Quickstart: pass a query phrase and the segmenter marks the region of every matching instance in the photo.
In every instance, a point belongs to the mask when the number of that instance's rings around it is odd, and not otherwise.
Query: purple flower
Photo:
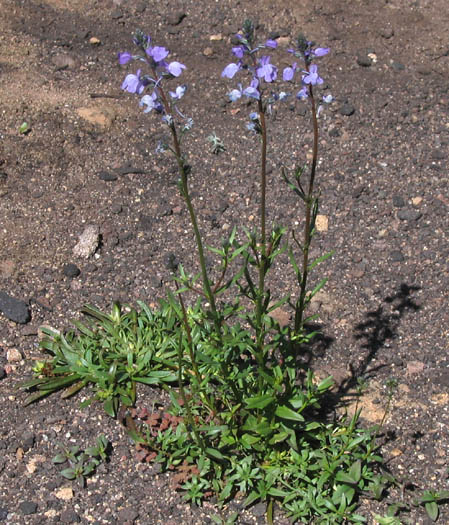
[[[299,98],[297,99],[302,100],[308,97],[308,94],[307,89],[305,86],[297,93],[296,98]]]
[[[314,64],[311,64],[308,72],[304,72],[307,73],[302,77],[302,81],[306,84],[314,85],[323,83],[323,79],[318,75],[318,66]]]
[[[265,47],[274,48],[272,49],[277,48],[277,44],[278,45],[276,41],[272,39],[268,39],[265,44]]]
[[[228,95],[232,103],[233,102],[234,102],[241,98],[243,92],[241,84],[239,84],[239,88],[237,89],[233,89]]]
[[[240,70],[241,66],[239,62],[238,64],[233,63],[229,63],[225,68],[221,74],[222,77],[226,77],[227,78],[232,79],[236,73]]]
[[[312,55],[319,57],[323,56],[329,53],[330,52],[330,48],[317,48],[314,50],[312,50]]]
[[[133,59],[133,56],[128,52],[124,52],[122,53],[118,53],[118,59],[120,64],[123,65],[127,63]]]
[[[162,107],[160,102],[158,101],[158,97],[155,91],[150,95],[146,94],[148,95],[143,96],[139,103],[140,106],[148,106],[144,109],[144,113],[148,113],[154,109],[158,111],[160,111]]]
[[[283,80],[286,81],[290,81],[292,80],[297,67],[297,62],[293,63],[291,67],[286,67],[283,72]]]
[[[145,51],[147,55],[153,58],[154,62],[158,63],[161,62],[168,56],[169,52],[165,47],[157,46],[151,47],[150,45]]]
[[[263,78],[267,82],[272,82],[276,79],[277,75],[277,67],[271,64],[270,63],[270,56],[264,56],[260,58],[259,63],[260,64],[256,71],[256,73],[259,78]]]
[[[323,101],[327,104],[331,103],[334,99],[332,95],[331,94],[327,94],[329,95],[323,96]]]
[[[176,92],[169,91],[170,96],[174,99],[181,99],[185,93],[186,89],[186,85],[181,85],[183,86],[178,86],[175,91]]]
[[[141,70],[139,68],[136,75],[132,74],[128,74],[122,84],[121,88],[131,93],[136,93],[141,94],[146,86],[150,81],[145,78],[140,77]]]
[[[257,88],[259,83],[257,79],[252,79],[250,86],[243,90],[242,85],[238,83],[238,88],[231,91],[228,95],[231,101],[234,102],[239,99],[244,95],[249,98],[254,98],[258,100],[260,98],[260,94]]]
[[[182,73],[182,69],[186,69],[186,66],[176,61],[174,61],[169,64],[166,69],[169,73],[175,77],[179,77]]]
[[[240,59],[243,58],[243,57],[245,50],[243,46],[241,45],[232,48],[232,52],[236,57]]]

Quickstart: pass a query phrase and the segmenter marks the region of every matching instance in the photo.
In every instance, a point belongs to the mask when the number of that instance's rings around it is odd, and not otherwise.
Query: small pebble
[[[344,103],[340,109],[340,114],[344,115],[345,116],[350,116],[354,114],[355,110],[354,106],[351,103],[347,102],[345,103]]]
[[[72,263],[69,263],[63,266],[63,274],[67,277],[72,278],[77,277],[81,273],[79,267]]]

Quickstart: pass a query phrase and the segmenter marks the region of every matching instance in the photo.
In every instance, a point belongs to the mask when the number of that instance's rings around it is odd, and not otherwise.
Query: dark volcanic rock
[[[36,513],[38,507],[37,503],[30,501],[24,501],[19,504],[19,506],[20,510],[23,515],[30,515]]]
[[[76,277],[81,274],[80,273],[80,269],[76,265],[72,263],[67,263],[69,264],[64,265],[63,270],[64,275],[67,277],[72,278]]]
[[[10,320],[20,324],[24,324],[30,321],[31,317],[28,305],[24,301],[17,299],[2,291],[0,291],[0,311]]]

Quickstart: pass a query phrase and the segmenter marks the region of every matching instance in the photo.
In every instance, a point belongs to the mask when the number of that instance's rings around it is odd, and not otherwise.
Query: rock
[[[76,59],[71,56],[67,54],[63,53],[58,53],[51,58],[51,62],[55,65],[57,69],[75,69],[78,65]]]
[[[407,363],[406,372],[407,375],[413,375],[421,373],[424,369],[426,365],[422,362],[416,361],[411,361]]]
[[[0,380],[4,379],[7,376],[6,371],[4,367],[0,366]],[[0,518],[1,520],[1,516]]]
[[[19,504],[19,508],[23,515],[30,515],[36,513],[38,507],[37,503],[30,501],[24,501]]]
[[[16,264],[11,260],[3,260],[5,261],[0,261],[0,277],[7,278],[12,277],[14,274],[16,268]]]
[[[405,202],[403,198],[402,197],[398,195],[394,195],[393,198],[393,206],[399,208],[403,207],[405,206]]]
[[[118,176],[114,174],[106,171],[102,171],[97,174],[97,175],[100,180],[106,181],[108,182],[117,180]]]
[[[412,198],[412,203],[414,206],[418,206],[422,203],[423,199],[422,197],[416,197]]]
[[[35,443],[35,436],[33,433],[29,432],[25,432],[22,436],[20,442],[20,446],[24,451],[25,452],[29,451],[34,445]]]
[[[220,34],[213,34],[215,35],[211,35],[209,38],[210,41],[221,41],[223,38],[224,37]]]
[[[120,523],[133,523],[139,516],[139,512],[133,507],[128,507],[121,510],[120,511],[118,515],[118,519]]]
[[[78,108],[77,113],[79,116],[94,126],[98,126],[102,128],[109,128],[112,124],[116,116],[115,110],[110,107],[104,106],[100,107],[96,106],[89,107],[84,107]]]
[[[79,257],[88,258],[95,253],[98,247],[100,238],[98,225],[88,225],[83,232],[79,238],[78,244],[74,247],[73,251],[74,255]]]
[[[92,37],[89,39],[89,43],[92,45],[100,45],[101,41],[96,37]]]
[[[261,502],[259,502],[251,508],[251,511],[253,515],[257,517],[261,517],[265,515],[266,509],[267,508],[265,503]]]
[[[401,71],[405,70],[405,65],[401,63],[395,61],[391,63],[391,66],[394,71]]]
[[[187,15],[184,11],[178,11],[168,16],[166,19],[167,24],[170,25],[175,26],[180,24]]]
[[[68,524],[79,523],[81,520],[78,514],[72,509],[68,509],[63,511],[60,515],[59,519],[61,523]]]
[[[436,160],[444,160],[446,157],[446,152],[442,150],[434,150],[432,153],[432,158]]]
[[[354,114],[355,110],[355,108],[351,103],[347,102],[343,104],[340,109],[340,114],[346,116],[350,116]]]
[[[393,250],[390,255],[392,261],[395,262],[400,262],[404,261],[404,256],[400,250]]]
[[[62,487],[57,490],[56,490],[55,494],[56,498],[66,501],[67,501],[73,498],[74,492],[73,494],[73,489],[70,487]]]
[[[380,29],[379,33],[383,38],[387,39],[391,38],[394,34],[394,30],[391,26],[387,26],[381,29]]]
[[[328,231],[328,217],[324,215],[317,215],[316,218],[315,226],[317,230],[322,232],[324,231]]]
[[[281,308],[283,307],[278,307],[271,311],[269,314],[281,327],[284,327],[289,325],[292,317],[290,312],[289,312],[285,310]]]
[[[422,213],[414,209],[406,208],[407,209],[403,209],[399,210],[397,215],[399,219],[403,220],[412,221],[417,221],[422,215]]]
[[[206,47],[203,51],[203,55],[208,57],[213,56],[214,52],[214,50],[210,47]]]
[[[37,326],[34,326],[30,324],[28,325],[23,327],[22,331],[20,333],[25,336],[37,335],[38,330],[39,330]]]
[[[117,20],[123,18],[123,11],[120,10],[120,9],[116,9],[111,12],[111,18],[115,20]]]
[[[0,521],[6,520],[6,519],[8,515],[8,511],[6,507],[0,507]]]
[[[15,349],[16,348],[12,348],[7,351],[7,361],[10,363],[19,362],[22,360],[22,356],[19,350]]]
[[[369,67],[371,66],[373,62],[372,60],[369,56],[360,54],[357,58],[357,64],[362,67]]]
[[[31,317],[28,305],[23,301],[15,298],[4,292],[0,291],[0,310],[8,319],[12,321],[20,324],[24,324],[30,321]]]
[[[67,277],[72,278],[76,277],[80,275],[80,269],[76,265],[72,263],[69,263],[63,266],[63,274]]]

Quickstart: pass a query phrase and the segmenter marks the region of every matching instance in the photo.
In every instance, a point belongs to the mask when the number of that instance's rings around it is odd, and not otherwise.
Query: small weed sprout
[[[211,144],[211,152],[216,155],[225,151],[226,149],[222,140],[214,133],[207,137],[207,139]]]
[[[55,464],[62,464],[67,462],[70,466],[60,471],[61,475],[67,479],[77,481],[81,487],[85,487],[86,483],[86,477],[94,473],[100,464],[107,461],[108,455],[109,442],[104,435],[100,435],[97,439],[95,446],[87,448],[84,452],[78,446],[66,447],[63,445],[59,445],[60,452],[51,460]]]

